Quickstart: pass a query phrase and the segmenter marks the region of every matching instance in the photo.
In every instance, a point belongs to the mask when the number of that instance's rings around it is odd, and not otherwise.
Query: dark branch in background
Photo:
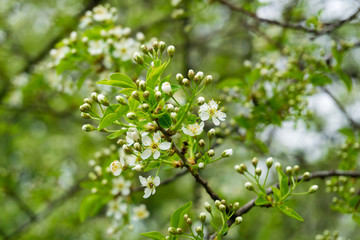
[[[324,179],[330,177],[339,176],[343,176],[356,178],[360,178],[360,172],[358,171],[351,171],[333,170],[330,170],[326,171],[315,171],[311,173],[309,178],[304,181],[309,181],[313,179],[318,179],[316,178]],[[235,220],[236,217],[241,216],[246,213],[250,211],[255,205],[256,207],[255,202],[257,198],[254,198],[237,210],[235,214],[228,220],[227,224],[229,227],[234,224]],[[268,195],[273,193],[271,188],[268,188],[266,191]],[[301,181],[303,178],[303,176],[299,176],[296,181]],[[217,234],[212,234],[209,239],[214,239],[216,235]],[[279,188],[279,183],[273,186]]]
[[[35,218],[35,214],[32,210],[14,191],[10,189],[6,189],[5,191],[7,195],[13,199],[21,210],[31,219],[33,219]]]
[[[294,24],[285,22],[281,22],[276,20],[272,20],[264,18],[258,16],[254,13],[247,10],[239,6],[234,5],[231,3],[225,0],[216,0],[220,3],[226,6],[232,10],[235,11],[239,12],[259,22],[275,25],[276,25],[283,28],[291,29],[313,34],[316,35],[321,35],[328,34],[332,32],[346,23],[351,21],[355,19],[360,12],[360,8],[347,18],[342,20],[331,23],[325,23],[323,24],[325,28],[321,30],[312,29],[299,24]]]
[[[81,189],[79,184],[87,178],[83,178],[83,179],[78,180],[76,184],[74,184],[71,188],[58,198],[49,203],[45,209],[39,213],[35,215],[26,222],[21,225],[14,230],[14,231],[7,235],[2,238],[5,240],[12,239],[18,236],[26,231],[31,225],[44,219],[50,215],[53,211],[53,210],[57,208],[63,204],[72,197]]]
[[[320,88],[335,102],[335,103],[339,109],[343,114],[346,118],[350,124],[352,128],[356,129],[360,128],[360,125],[353,120],[347,112],[345,108],[341,103],[327,88],[323,87]]]

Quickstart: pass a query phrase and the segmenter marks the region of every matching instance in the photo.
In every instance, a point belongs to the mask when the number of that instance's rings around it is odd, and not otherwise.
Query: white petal
[[[152,191],[153,196],[156,192],[156,189],[154,187],[152,190]]]
[[[169,142],[164,142],[160,144],[159,147],[161,150],[167,150],[171,147],[171,143]]]
[[[199,117],[200,115],[201,120],[204,121],[208,120],[210,116],[209,113],[204,111],[205,112],[200,112]]]
[[[188,129],[184,127],[182,127],[182,129],[184,133],[185,134],[190,136],[194,136],[194,134]]]
[[[216,108],[217,109],[218,108],[218,104],[213,100],[212,99],[209,103],[210,107]]]
[[[116,176],[119,176],[121,174],[122,170],[121,168],[117,170],[112,173]]]
[[[199,125],[199,126],[202,130],[204,127],[204,122],[201,122]]]
[[[161,138],[160,134],[158,133],[160,132],[156,132],[153,137],[154,142],[156,143],[160,142]]]
[[[206,110],[210,107],[205,103],[204,104],[200,106],[200,112],[204,111],[208,111]]]
[[[226,117],[226,114],[220,111],[218,111],[216,115],[216,117],[220,119],[222,121],[224,121]]]
[[[146,146],[150,146],[152,142],[150,137],[146,136],[143,136],[142,139],[143,144]]]
[[[215,117],[212,118],[214,124],[217,126],[220,125],[220,121]]]
[[[151,153],[151,149],[148,148],[141,154],[141,158],[145,160],[146,159],[150,157],[152,152]]]
[[[155,159],[158,159],[160,156],[160,152],[157,150],[156,150],[153,155],[154,160]]]
[[[128,196],[130,193],[130,189],[128,188],[126,188],[122,190],[122,195],[124,196]]]
[[[153,182],[155,186],[159,186],[160,182],[160,180],[159,176],[156,176],[153,180]]]
[[[119,193],[119,189],[118,188],[114,188],[111,190],[111,194],[116,195]]]
[[[145,193],[143,197],[144,198],[148,198],[151,194],[151,190],[148,188],[146,188],[144,192],[145,192]]]
[[[126,140],[128,144],[126,145],[130,145],[129,146],[133,144],[134,142],[134,140],[127,136],[126,135]]]
[[[142,185],[143,186],[147,186],[147,182],[146,178],[145,178],[141,176],[139,176],[139,179]]]

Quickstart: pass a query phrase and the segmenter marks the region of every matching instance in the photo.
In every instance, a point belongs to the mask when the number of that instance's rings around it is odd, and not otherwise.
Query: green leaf
[[[132,97],[131,96],[128,100],[129,106],[130,111],[135,111],[140,104],[140,102]]]
[[[101,130],[106,127],[110,125],[115,121],[117,120],[127,112],[129,108],[127,105],[114,104],[114,105],[109,106],[106,110],[103,117],[102,118],[99,125],[99,130]]]
[[[351,92],[352,86],[352,81],[350,77],[341,69],[339,69],[338,68],[337,73],[339,77],[341,81],[342,80],[346,86],[349,92],[350,90]]]
[[[82,200],[80,207],[80,219],[82,223],[87,217],[91,217],[98,213],[101,209],[107,202],[111,200],[112,196],[108,196],[106,197],[102,195],[98,195],[92,194],[93,195],[89,195]]]
[[[188,210],[189,210],[192,205],[192,203],[191,201],[174,211],[171,217],[170,226],[176,228],[181,227],[182,222],[184,221],[183,218],[184,214],[186,214]]]
[[[148,87],[152,89],[154,89],[158,82],[158,81],[166,67],[168,62],[166,60],[161,66],[155,67],[151,67],[148,72],[147,74],[146,81]]]
[[[352,216],[352,218],[360,227],[360,213],[356,212],[354,212]]]
[[[120,73],[110,74],[110,80],[102,80],[97,82],[97,84],[109,85],[124,88],[128,88],[137,89],[137,87],[135,83],[133,82],[129,76]]]
[[[187,107],[187,103],[186,105],[184,105],[181,107],[177,113],[176,118],[178,120],[182,119],[183,115],[187,113],[185,112]]]
[[[271,185],[272,191],[273,191],[275,200],[279,201],[281,198],[281,194],[280,189],[276,188],[272,186]]]
[[[288,178],[285,173],[280,169],[282,168],[277,168],[279,183],[281,194],[282,197],[286,195],[289,189],[288,182]]]
[[[272,204],[264,197],[266,196],[258,196],[258,197],[255,202],[255,205],[263,205]]]
[[[158,168],[160,164],[160,161],[153,161],[151,162],[145,167],[144,172],[150,171],[151,170],[155,168]]]
[[[161,234],[162,233],[155,231],[150,232],[142,233],[140,234],[151,239],[158,240],[166,239],[165,238],[165,236]]]
[[[327,76],[321,73],[314,73],[316,74],[312,74],[309,79],[312,84],[316,86],[324,86],[324,85],[332,83],[332,80]]]
[[[167,113],[163,115],[159,118],[159,123],[161,127],[166,128],[170,128],[172,123],[172,120],[169,114]]]
[[[185,121],[189,124],[194,124],[196,122],[197,118],[197,116],[193,114],[191,114],[187,117],[187,121]]]
[[[121,129],[107,136],[108,139],[114,139],[120,136],[126,132],[127,132],[127,129]]]
[[[296,212],[292,209],[287,206],[288,205],[283,204],[279,206],[278,205],[278,209],[279,209],[285,214],[288,216],[300,221],[304,221],[302,217]]]
[[[353,138],[355,137],[353,129],[344,127],[344,128],[339,129],[338,132],[344,135],[345,136],[352,138]]]

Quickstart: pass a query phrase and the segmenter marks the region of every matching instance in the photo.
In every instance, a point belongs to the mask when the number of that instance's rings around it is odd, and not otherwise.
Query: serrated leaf
[[[110,196],[106,197],[102,195],[91,194],[93,195],[89,195],[82,200],[80,207],[80,221],[83,222],[87,217],[91,217],[98,213],[101,209],[112,197]]]
[[[281,195],[282,197],[286,195],[289,189],[288,182],[288,178],[284,172],[283,172],[281,168],[277,168],[279,184],[280,188]]]
[[[152,231],[152,232],[141,233],[141,235],[149,238],[155,240],[160,240],[165,239],[165,236],[161,234],[162,233],[156,231]]]
[[[115,121],[117,120],[126,113],[129,109],[130,108],[126,105],[114,104],[115,105],[110,105],[106,110],[100,122],[99,126],[99,130],[101,130],[106,127],[110,125]]]
[[[278,205],[278,209],[279,209],[285,214],[288,216],[300,221],[304,221],[302,217],[296,212],[292,209],[287,206],[288,205],[283,204],[279,206]]]
[[[332,79],[331,79],[327,76],[321,73],[315,73],[311,75],[309,79],[312,84],[316,86],[322,86],[332,83]]]
[[[108,139],[114,139],[120,136],[126,132],[127,132],[127,129],[121,129],[107,136]]]
[[[97,84],[100,84],[114,86],[124,88],[138,89],[137,88],[136,84],[132,81],[130,77],[124,74],[119,73],[115,73],[110,75],[110,80],[105,79],[105,80],[98,81]]]
[[[191,201],[187,203],[186,204],[179,208],[174,211],[171,217],[170,226],[176,228],[181,227],[183,220],[184,222],[183,218],[184,214],[186,214],[192,205],[192,203]]]
[[[161,127],[166,128],[170,128],[172,124],[172,120],[169,114],[167,113],[163,115],[159,118],[159,123]]]

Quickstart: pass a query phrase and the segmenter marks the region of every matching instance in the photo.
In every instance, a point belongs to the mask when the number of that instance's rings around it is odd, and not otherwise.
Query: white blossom
[[[103,53],[104,52],[107,45],[106,44],[103,40],[93,40],[89,41],[89,46],[88,51],[90,54],[91,55],[99,55]]]
[[[156,187],[160,185],[160,179],[157,175],[154,179],[152,176],[150,176],[147,178],[145,178],[141,176],[139,176],[139,179],[143,187],[146,187],[144,191],[145,193],[143,197],[143,198],[147,198],[151,195],[155,194],[156,190]]]
[[[119,160],[115,160],[110,164],[110,168],[112,172],[115,176],[119,176],[121,173],[125,165],[125,162],[121,157],[119,162]]]
[[[202,121],[205,121],[211,118],[216,126],[220,125],[220,121],[224,121],[226,116],[226,114],[221,111],[223,110],[218,110],[218,103],[213,100],[212,100],[208,102],[210,103],[208,104],[204,103],[204,104],[200,106],[199,115]]]
[[[182,127],[182,132],[183,130],[184,134],[191,136],[195,136],[201,134],[203,130],[204,126],[204,122],[199,123],[201,124],[196,123],[194,124],[190,124],[185,127]]]
[[[164,82],[161,87],[162,92],[163,92],[168,95],[170,95],[172,90],[171,85],[169,82]]]
[[[106,214],[106,216],[110,217],[114,217],[116,220],[120,220],[121,219],[123,215],[127,213],[127,205],[124,203],[123,203],[121,198],[116,198],[118,199],[113,200],[108,203],[108,208]]]
[[[114,58],[119,58],[123,61],[127,61],[132,59],[135,52],[139,50],[140,44],[140,43],[131,38],[127,38],[129,39],[123,39],[118,42],[115,42],[114,44],[114,48],[115,48],[112,54]]]
[[[55,61],[54,62],[55,65],[58,65],[63,58],[65,58],[66,55],[70,52],[70,48],[68,46],[64,46],[56,49],[52,49],[50,52],[51,57],[53,57]]]
[[[109,9],[103,6],[99,5],[100,6],[96,6],[93,10],[93,19],[96,21],[101,22],[105,21],[112,20],[113,16],[113,14],[109,11],[107,10]]]
[[[233,152],[233,150],[231,149],[227,149],[223,151],[222,156],[223,157],[228,157],[232,156]]]
[[[126,137],[127,145],[130,146],[136,142],[140,140],[140,134],[138,130],[136,128],[132,127],[128,129]]]
[[[120,193],[124,196],[128,196],[130,193],[130,189],[131,183],[130,181],[126,181],[124,177],[120,176],[121,177],[115,178],[113,179],[112,184],[113,182],[113,187],[111,191],[112,194],[115,195],[119,194]]]
[[[142,204],[133,208],[133,220],[138,221],[136,220],[141,220],[149,217],[149,215],[150,215],[148,210],[147,209],[145,204]]]
[[[167,150],[171,147],[171,143],[169,142],[162,142],[161,144],[161,137],[159,133],[160,132],[158,132],[153,135],[153,139],[151,139],[148,135],[147,137],[147,133],[143,133],[142,136],[142,141],[144,145],[146,148],[141,155],[141,158],[145,160],[146,159],[150,157],[152,154],[154,159],[158,159],[160,157],[160,153],[159,149],[162,150]]]

